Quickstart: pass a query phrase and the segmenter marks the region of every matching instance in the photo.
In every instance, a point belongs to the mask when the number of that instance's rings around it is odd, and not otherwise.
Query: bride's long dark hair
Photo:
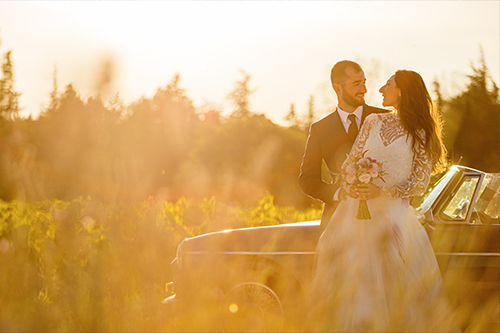
[[[418,144],[423,145],[433,162],[433,173],[441,172],[446,166],[446,149],[442,141],[441,135],[442,127],[442,120],[434,106],[424,82],[421,76],[416,72],[409,70],[398,70],[395,74],[395,81],[397,86],[401,91],[401,99],[397,109],[398,114],[403,126],[413,139],[413,150],[415,150]],[[425,133],[425,138],[418,134],[422,129]]]

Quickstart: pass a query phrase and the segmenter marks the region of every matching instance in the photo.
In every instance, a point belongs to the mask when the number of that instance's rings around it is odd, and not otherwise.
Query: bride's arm
[[[412,171],[408,180],[401,184],[392,186],[381,186],[381,193],[384,197],[391,198],[409,198],[412,196],[424,193],[429,183],[432,169],[432,162],[427,153],[422,145],[419,144],[414,155],[412,166]]]

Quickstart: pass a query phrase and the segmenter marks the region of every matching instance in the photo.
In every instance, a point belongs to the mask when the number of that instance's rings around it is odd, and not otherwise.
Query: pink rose
[[[351,175],[349,173],[346,177],[346,182],[350,184],[353,184],[354,183],[356,179],[355,175]]]
[[[353,178],[356,174],[356,167],[355,169],[354,165],[350,164],[346,167],[346,170],[345,170],[348,176],[353,176]]]
[[[370,172],[371,177],[375,178],[377,177],[379,172],[379,168],[377,164],[373,163],[371,163],[368,169],[369,174]]]
[[[368,162],[369,161],[365,158],[362,158],[358,160],[357,165],[362,166],[366,165]]]
[[[366,173],[363,174],[358,177],[358,178],[361,183],[369,183],[371,179],[372,178],[370,174]]]

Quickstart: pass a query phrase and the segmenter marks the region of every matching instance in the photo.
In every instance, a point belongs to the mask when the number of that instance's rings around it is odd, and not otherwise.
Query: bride
[[[454,323],[452,312],[445,297],[438,266],[429,240],[413,209],[409,204],[410,197],[423,193],[428,185],[431,174],[443,168],[445,164],[445,150],[440,137],[440,122],[434,111],[431,98],[420,75],[414,71],[398,70],[380,90],[383,96],[383,105],[395,107],[395,112],[369,115],[366,119],[350,153],[349,158],[364,155],[383,163],[384,180],[377,179],[372,183],[354,186],[344,185],[344,199],[339,205],[318,243],[316,253],[316,266],[311,288],[312,313],[309,319],[310,329],[321,332],[437,332],[460,331]],[[366,201],[372,219],[361,220],[356,217],[360,200]]]

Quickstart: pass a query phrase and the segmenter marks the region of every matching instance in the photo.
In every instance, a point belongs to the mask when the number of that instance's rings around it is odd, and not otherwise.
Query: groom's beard
[[[348,93],[344,90],[343,99],[345,103],[353,107],[357,107],[356,108],[362,105],[364,105],[365,101],[363,95],[362,100],[360,100],[356,99],[355,96],[352,95]]]

